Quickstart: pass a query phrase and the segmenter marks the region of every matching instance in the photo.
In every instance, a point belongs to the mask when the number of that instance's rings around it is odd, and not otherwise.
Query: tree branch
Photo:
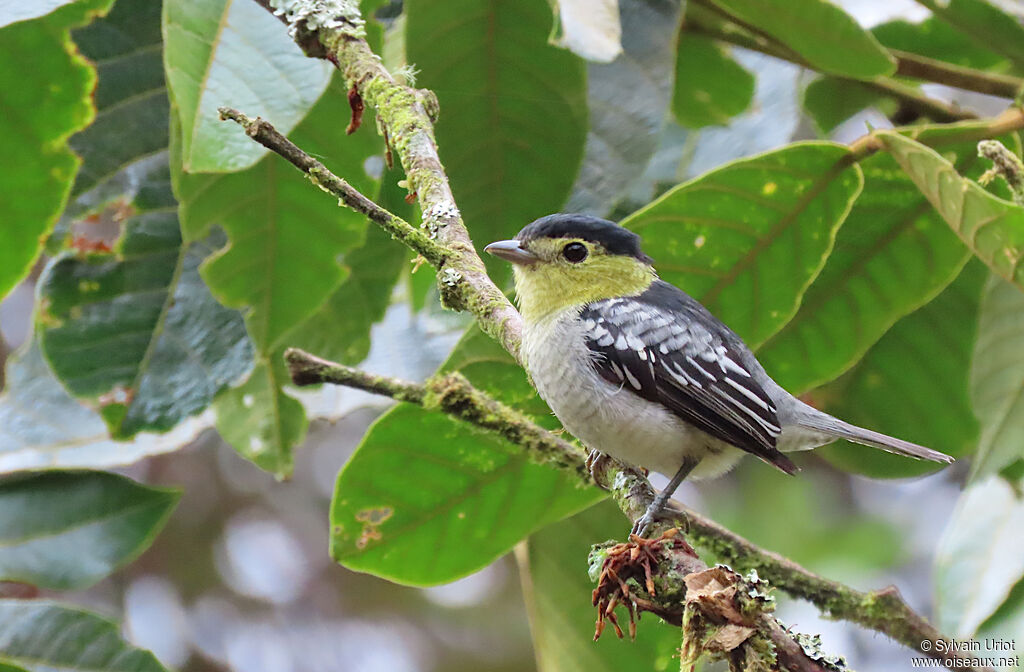
[[[454,200],[448,180],[437,153],[433,124],[438,113],[438,101],[432,92],[398,84],[365,42],[357,3],[350,0],[333,0],[329,2],[308,2],[304,0],[255,0],[289,25],[289,32],[306,53],[327,59],[341,70],[350,86],[355,88],[365,103],[373,107],[386,139],[401,161],[410,191],[418,200],[424,219],[422,225],[445,251],[443,263],[437,265],[441,297],[445,307],[473,314],[483,331],[494,338],[518,360],[522,326],[521,317],[499,288],[489,279],[483,262],[477,253]]]
[[[647,479],[634,470],[610,461],[592,475],[585,465],[585,453],[581,448],[538,426],[521,413],[495,400],[473,386],[459,373],[442,374],[429,379],[422,385],[383,376],[375,376],[351,367],[324,360],[294,347],[284,353],[294,383],[301,386],[325,383],[341,385],[390,397],[442,412],[454,418],[495,433],[521,448],[531,461],[557,468],[577,479],[583,485],[597,486],[607,490],[620,508],[632,522],[641,517],[656,493]],[[881,633],[908,647],[937,658],[944,658],[934,641],[949,640],[906,604],[894,586],[871,592],[863,592],[824,578],[778,554],[760,547],[693,510],[673,502],[679,519],[659,523],[656,533],[681,524],[688,528],[687,538],[743,571],[753,570],[777,587],[794,596],[811,602],[831,617],[856,623]],[[969,666],[970,658],[962,653],[949,653],[944,657],[955,661],[950,669],[988,669]],[[926,640],[933,646],[920,646]],[[682,611],[675,612],[681,621]]]
[[[897,65],[896,74],[973,91],[1012,98],[1024,87],[1024,79],[1003,75],[999,75],[953,65],[907,52],[890,51]],[[698,0],[699,4],[708,12],[734,24],[736,29],[730,30],[711,21],[701,21],[698,13],[685,25],[688,31],[784,60],[809,69],[815,69],[796,53],[786,48],[769,35],[732,17],[716,5]],[[929,97],[914,88],[889,77],[881,77],[870,80],[860,80],[831,75],[838,79],[855,82],[899,101],[914,111],[935,121],[945,123],[977,118],[974,113]]]
[[[895,57],[897,64],[897,75],[945,85],[969,91],[1012,99],[1016,98],[1024,86],[1024,79],[1012,76],[982,71],[953,64],[900,50],[890,49],[889,52]]]

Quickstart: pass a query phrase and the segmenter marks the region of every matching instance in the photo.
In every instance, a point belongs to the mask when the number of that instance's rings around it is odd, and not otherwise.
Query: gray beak
[[[519,265],[531,265],[538,261],[538,257],[531,252],[521,246],[520,241],[514,239],[494,242],[486,246],[484,250],[493,255]]]

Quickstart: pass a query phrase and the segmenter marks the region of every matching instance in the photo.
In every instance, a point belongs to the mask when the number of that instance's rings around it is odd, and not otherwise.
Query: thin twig
[[[961,66],[900,50],[890,49],[889,52],[896,58],[898,75],[945,85],[973,92],[1013,99],[1019,94],[1024,86],[1024,79],[1014,76],[987,72]]]
[[[249,137],[283,157],[307,175],[311,181],[325,191],[337,197],[345,205],[363,214],[421,255],[435,267],[441,267],[445,262],[447,253],[445,248],[429,237],[427,233],[413,226],[383,208],[359,192],[346,181],[332,173],[321,163],[302,150],[280,133],[268,122],[259,118],[252,119],[236,110],[222,106],[219,110],[221,119],[234,121],[243,127]]]
[[[284,356],[297,386],[327,383],[356,388],[438,410],[460,420],[500,435],[523,450],[530,460],[563,470],[585,484],[606,488],[620,508],[634,522],[653,500],[655,493],[648,480],[634,470],[612,463],[592,475],[586,466],[584,450],[540,427],[517,411],[504,405],[473,386],[459,374],[445,374],[431,378],[422,385],[366,373],[355,368],[327,361],[291,347]],[[690,540],[741,570],[756,569],[759,575],[787,593],[810,602],[832,617],[856,623],[887,635],[899,643],[937,658],[955,659],[954,669],[982,670],[986,668],[969,667],[970,657],[958,653],[938,654],[944,647],[933,646],[940,639],[950,641],[907,605],[894,587],[868,592],[858,591],[815,574],[783,556],[760,547],[693,510],[674,502],[679,517],[661,523],[655,533],[681,524],[687,527]]]
[[[860,80],[834,75],[828,75],[840,80],[855,82],[899,101],[919,114],[938,122],[949,122],[966,120],[976,118],[974,113],[929,97],[913,88],[888,77],[880,77],[870,80]],[[811,69],[815,69],[796,53],[786,49],[767,34],[751,34],[745,31],[731,31],[721,30],[713,24],[691,21],[684,26],[687,31],[778,58]]]

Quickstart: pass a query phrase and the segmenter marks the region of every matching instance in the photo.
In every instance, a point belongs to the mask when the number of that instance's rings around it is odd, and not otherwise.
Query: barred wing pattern
[[[601,300],[587,305],[580,316],[596,369],[605,380],[651,401],[660,403],[681,418],[712,436],[753,454],[788,473],[795,473],[797,467],[775,447],[781,431],[776,406],[745,365],[744,346],[738,337],[687,294],[667,283],[659,280],[639,296]]]

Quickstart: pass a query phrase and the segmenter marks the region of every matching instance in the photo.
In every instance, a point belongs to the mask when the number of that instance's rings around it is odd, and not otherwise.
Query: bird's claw
[[[608,490],[609,488],[604,485],[603,473],[611,459],[608,455],[596,450],[590,450],[585,461],[585,465],[594,483],[601,489]]]
[[[656,516],[649,507],[642,516],[635,521],[631,530],[631,534],[641,538],[645,538],[652,525],[654,525],[656,521]]]
[[[655,524],[661,522],[671,522],[674,526],[686,531],[689,529],[689,522],[686,515],[682,512],[668,507],[662,508],[656,508],[653,503],[645,512],[642,516],[635,521],[631,529],[631,534],[643,539],[646,539],[649,532],[652,532]]]

